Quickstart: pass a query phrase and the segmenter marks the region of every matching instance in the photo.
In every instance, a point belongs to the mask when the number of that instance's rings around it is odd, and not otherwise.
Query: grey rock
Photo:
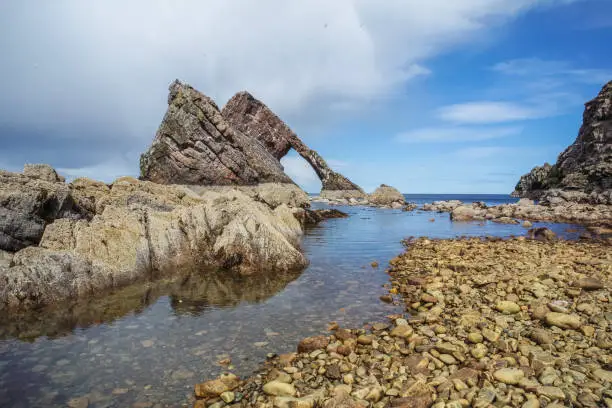
[[[258,141],[233,128],[223,116],[214,101],[190,86],[177,80],[169,86],[168,109],[151,146],[140,158],[141,179],[163,184],[214,185],[251,185],[264,182],[292,183],[291,179],[285,174],[279,161]]]
[[[28,177],[41,180],[52,182],[64,182],[65,180],[63,177],[59,176],[54,168],[47,164],[25,164],[23,174]]]
[[[13,252],[31,245],[37,245],[42,237],[46,225],[58,218],[69,218],[78,219],[86,216],[83,210],[79,208],[72,197],[70,188],[62,182],[53,182],[40,178],[17,173],[12,173],[0,170],[0,249]]]
[[[575,142],[559,155],[556,163],[552,166],[548,164],[535,168],[529,173],[521,177],[513,193],[514,196],[533,198],[553,204],[565,201],[595,204],[612,204],[612,81],[609,81],[602,89],[596,98],[586,103],[583,115],[583,122]]]

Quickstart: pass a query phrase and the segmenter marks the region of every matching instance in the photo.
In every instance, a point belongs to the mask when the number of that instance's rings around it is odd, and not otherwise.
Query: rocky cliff
[[[267,150],[278,160],[285,156],[292,148],[310,164],[321,181],[323,191],[354,191],[360,193],[359,195],[365,196],[361,188],[342,175],[332,170],[323,158],[315,151],[311,149],[275,114],[264,104],[247,92],[240,92],[233,96],[222,110],[222,115],[235,129],[263,143]]]
[[[583,122],[575,142],[559,155],[557,162],[553,165],[546,164],[535,168],[529,173],[521,177],[512,195],[537,199],[553,203],[564,201],[572,201],[597,204],[612,204],[612,81],[604,86],[596,98],[586,103],[583,115]]]
[[[215,102],[190,86],[177,81],[170,85],[167,111],[149,150],[140,157],[141,179],[163,184],[214,185],[252,185],[265,182],[293,183],[291,179],[285,174],[280,163],[260,142],[237,130],[224,118]]]

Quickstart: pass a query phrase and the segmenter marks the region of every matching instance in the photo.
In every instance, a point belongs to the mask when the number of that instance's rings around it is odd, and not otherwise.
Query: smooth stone
[[[477,344],[478,343],[482,343],[484,340],[483,335],[479,332],[470,332],[467,337],[470,342],[473,343]]]
[[[263,386],[263,390],[266,394],[276,396],[295,396],[297,392],[295,388],[292,384],[283,383],[279,381],[272,381],[267,383]]]
[[[234,401],[235,397],[235,395],[234,393],[230,391],[225,391],[227,392],[223,392],[220,396],[223,401],[228,404]]]
[[[501,301],[496,304],[496,309],[500,312],[504,314],[515,314],[519,312],[521,310],[519,305],[514,302],[510,301]]]
[[[538,387],[537,391],[538,395],[544,396],[554,400],[557,399],[557,400],[561,400],[565,399],[565,394],[562,389],[558,387],[550,386],[540,386],[542,387]]]
[[[571,314],[567,314],[555,312],[548,312],[545,317],[546,323],[550,325],[565,329],[579,329],[582,323],[580,317],[577,315]]]
[[[519,369],[513,368],[504,368],[494,372],[493,375],[496,380],[510,385],[514,385],[518,384],[525,375],[523,371]]]

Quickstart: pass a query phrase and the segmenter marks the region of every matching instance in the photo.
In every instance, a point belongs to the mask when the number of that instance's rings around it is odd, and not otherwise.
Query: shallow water
[[[386,315],[401,311],[401,307],[383,303],[378,298],[387,292],[383,286],[389,281],[384,269],[388,261],[402,250],[401,239],[411,236],[442,238],[458,236],[497,236],[524,235],[526,230],[520,226],[489,223],[451,223],[448,214],[354,207],[336,207],[350,214],[350,218],[329,220],[306,231],[302,247],[312,263],[305,271],[291,274],[266,274],[245,277],[221,271],[204,271],[167,281],[135,285],[99,299],[73,305],[66,305],[35,315],[0,317],[0,407],[64,406],[72,398],[86,396],[90,407],[125,407],[137,402],[151,402],[153,406],[173,406],[190,405],[194,384],[228,370],[218,364],[219,359],[232,358],[230,370],[242,376],[250,375],[265,359],[267,353],[293,351],[297,342],[303,337],[325,332],[328,321],[336,321],[344,326],[359,327],[366,323],[383,320]],[[567,234],[568,225],[535,223],[546,226],[569,238],[576,238],[581,229]],[[369,266],[374,261],[381,263],[379,269]]]

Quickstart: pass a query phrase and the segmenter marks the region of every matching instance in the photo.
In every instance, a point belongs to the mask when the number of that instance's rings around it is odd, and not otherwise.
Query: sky
[[[237,91],[248,90],[280,116],[310,147],[316,150],[337,170],[370,192],[383,182],[405,193],[510,193],[521,175],[537,165],[555,161],[558,154],[577,137],[584,105],[612,78],[612,0],[383,0],[308,0],[146,0],[85,2],[81,0],[3,0],[0,4],[0,168],[19,172],[24,163],[49,163],[69,178],[83,176],[108,181],[123,175],[138,176],[138,156],[148,148],[167,108],[168,85],[177,77],[216,100],[221,107]],[[318,192],[321,184],[303,159],[292,152],[281,160],[288,174],[308,192]]]

